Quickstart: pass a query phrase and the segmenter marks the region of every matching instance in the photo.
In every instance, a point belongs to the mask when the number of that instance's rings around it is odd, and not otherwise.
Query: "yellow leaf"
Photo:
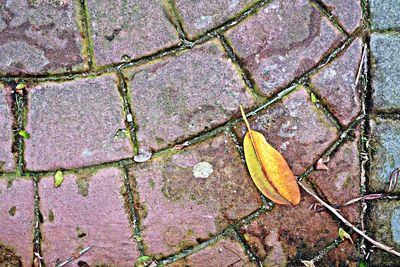
[[[339,236],[343,242],[346,238],[347,240],[348,238],[353,245],[353,241],[351,237],[343,228],[339,228],[339,232],[338,230]]]
[[[246,118],[242,107],[240,105],[241,113],[248,129],[243,142],[246,163],[253,181],[259,190],[267,197],[278,204],[288,205],[290,204],[297,205],[300,201],[300,191],[295,177],[286,161],[280,153],[267,142],[264,136],[260,133],[251,129],[249,124]]]

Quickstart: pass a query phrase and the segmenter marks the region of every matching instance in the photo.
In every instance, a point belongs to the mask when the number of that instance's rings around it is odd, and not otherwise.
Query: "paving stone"
[[[141,164],[136,165],[130,170],[131,184],[132,188],[136,188],[140,204],[140,213],[143,239],[146,245],[146,255],[153,254],[159,257],[171,254],[180,250],[197,244],[220,232],[231,223],[255,211],[261,204],[258,193],[233,143],[228,135],[222,134],[213,139],[182,150],[170,155],[162,156]],[[201,173],[208,175],[199,175],[199,165],[203,169]]]
[[[352,33],[359,25],[360,27],[360,22],[362,18],[362,12],[361,1],[347,0],[321,0],[327,7],[330,12],[336,17],[338,21],[341,25],[348,33]]]
[[[270,96],[278,90],[286,86],[297,77],[299,77],[316,65],[343,39],[342,34],[335,29],[326,18],[321,15],[318,10],[310,5],[308,1],[302,0],[297,1],[285,0],[280,1],[275,1],[271,3],[257,14],[241,23],[236,27],[227,32],[227,36],[231,40],[234,49],[252,75],[259,88],[265,95]]]
[[[129,224],[129,216],[124,209],[123,186],[123,176],[120,170],[113,168],[98,170],[95,174],[81,172],[76,174],[65,175],[64,180],[60,187],[54,188],[54,177],[42,178],[39,185],[39,193],[41,198],[40,207],[45,221],[41,226],[43,238],[42,247],[42,255],[47,266],[54,266],[58,258],[62,261],[68,258],[72,252],[80,250],[91,245],[95,246],[89,251],[78,259],[86,262],[91,266],[98,266],[102,264],[109,266],[132,266],[139,255],[132,234]]]
[[[160,49],[166,48],[179,43],[178,35],[173,26],[169,21],[163,7],[161,0],[150,1],[128,0],[127,1],[117,0],[112,2],[112,8],[110,8],[110,3],[107,1],[88,0],[88,10],[96,61],[98,65],[108,64],[122,61],[125,57],[136,58],[141,57],[155,52]]]
[[[371,151],[370,155],[371,161],[370,173],[368,181],[368,189],[373,192],[384,192],[387,190],[391,174],[394,169],[400,167],[400,122],[389,120],[375,119],[370,121],[371,133],[371,139],[370,143],[371,147]],[[396,186],[395,192],[400,192],[400,187]]]
[[[328,104],[330,109],[343,125],[348,126],[356,117],[360,112],[361,107],[360,100],[360,88],[355,83],[358,71],[362,53],[362,40],[358,37],[340,57],[323,68],[311,77],[311,83]]]
[[[140,145],[156,150],[164,148],[171,144],[185,139],[204,131],[215,127],[224,123],[231,118],[239,115],[239,104],[248,107],[252,106],[254,102],[235,68],[225,54],[222,47],[215,40],[202,46],[180,54],[176,57],[170,57],[158,63],[127,72],[131,94],[132,109],[136,116],[138,127],[138,138]]]
[[[176,6],[183,20],[183,26],[185,31],[191,39],[194,37],[220,25],[239,13],[247,7],[256,2],[255,0],[223,0],[212,1],[202,0],[198,1],[176,0]]]
[[[74,168],[106,162],[114,161],[133,156],[129,135],[125,128],[121,99],[117,90],[116,80],[114,76],[109,75],[96,78],[80,79],[73,81],[61,83],[47,83],[35,86],[29,90],[28,103],[29,110],[28,115],[28,123],[26,129],[31,135],[30,139],[25,141],[26,148],[25,153],[26,167],[30,170],[50,170]],[[125,133],[123,136],[119,135],[121,131]]]
[[[0,244],[12,249],[21,259],[23,266],[31,266],[33,258],[33,245],[34,215],[34,201],[32,180],[25,179],[16,179],[11,182],[1,178],[0,183]]]
[[[370,206],[370,211],[366,221],[367,225],[367,234],[379,242],[381,242],[389,246],[398,251],[400,250],[400,201],[379,201],[377,202],[372,202]],[[370,255],[370,266],[380,266],[385,267],[398,266],[399,262],[398,257],[377,249]]]
[[[372,69],[373,109],[377,110],[380,109],[400,109],[400,95],[398,91],[400,87],[400,56],[400,36],[396,36],[381,34],[372,34],[370,44],[374,63]]]
[[[229,239],[224,239],[213,245],[209,246],[202,250],[185,258],[167,266],[179,267],[194,266],[199,267],[220,266],[245,267],[256,266],[254,263],[250,262],[248,257],[239,243],[231,238]]]
[[[0,132],[0,172],[5,172],[12,171],[15,166],[14,160],[12,152],[12,144],[13,140],[12,131],[12,124],[13,120],[9,100],[10,100],[6,91],[6,90],[2,84],[0,84],[0,129],[2,129]]]
[[[371,21],[371,29],[380,29],[382,30],[387,29],[396,29],[400,28],[400,4],[398,0],[372,0],[369,1]]]
[[[8,1],[0,0],[0,55],[0,73],[7,73],[12,74],[58,72],[82,69],[83,65],[83,60],[81,56],[82,44],[81,36],[78,23],[76,16],[78,12],[75,1],[40,1],[16,0]]]
[[[330,170],[315,170],[308,178],[318,189],[320,193],[322,193],[331,204],[343,204],[352,199],[360,196],[360,166],[358,145],[359,139],[359,133],[356,132],[357,138],[353,141],[343,144],[339,149],[330,159],[330,161],[325,164]],[[343,215],[354,224],[358,224],[360,213],[360,207],[357,205],[351,205],[340,209]]]
[[[351,243],[350,241],[346,240],[345,242],[341,243],[338,247],[334,249],[325,256],[322,260],[319,261],[314,265],[319,266],[340,266],[357,267],[359,266],[359,262],[362,257],[356,245]],[[357,243],[357,236],[352,234],[352,238],[355,243]]]
[[[265,111],[260,113],[255,117],[251,117],[249,120],[252,129],[260,132],[265,136],[267,141],[281,153],[287,161],[295,175],[300,175],[311,165],[315,163],[322,154],[337,138],[337,130],[327,121],[322,112],[313,105],[306,90],[300,86],[296,91],[284,97],[282,101],[270,107]],[[234,128],[236,133],[240,140],[243,140],[244,134],[248,131],[243,123],[239,123]]]
[[[329,245],[338,235],[338,226],[333,220],[327,212],[323,212],[317,213],[311,210],[310,206],[315,203],[314,199],[303,191],[301,201],[299,205],[295,207],[278,205],[274,207],[272,211],[268,212],[240,230],[252,250],[266,266],[301,266],[301,260],[308,260],[313,258],[317,252]]]

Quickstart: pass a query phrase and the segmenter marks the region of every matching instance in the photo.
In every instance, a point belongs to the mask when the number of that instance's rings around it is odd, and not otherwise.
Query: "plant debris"
[[[354,243],[351,237],[343,228],[339,228],[338,234],[341,240],[344,241],[346,240],[344,239],[346,239],[350,240],[353,245]]]
[[[60,170],[56,172],[54,178],[54,186],[57,187],[61,186],[62,182],[63,184],[64,177],[62,171],[60,171]]]
[[[242,106],[239,106],[248,131],[244,138],[243,144],[245,157],[247,166],[254,183],[261,192],[267,197],[278,204],[287,205],[297,205],[300,201],[300,191],[295,177],[286,161],[280,153],[267,142],[264,136],[260,133],[251,129],[244,112]]]
[[[63,262],[59,263],[59,262],[57,259],[56,266],[56,267],[60,267],[64,266],[74,260],[78,258],[84,254],[85,253],[89,251],[94,246],[89,246],[76,253],[74,252],[68,259]]]

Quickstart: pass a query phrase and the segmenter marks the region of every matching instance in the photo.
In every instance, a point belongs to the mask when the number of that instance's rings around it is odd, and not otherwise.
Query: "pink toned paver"
[[[314,164],[321,155],[337,138],[337,131],[324,116],[322,111],[318,109],[311,101],[308,92],[300,85],[296,90],[282,99],[282,101],[270,107],[266,110],[249,119],[250,124],[253,130],[259,131],[266,137],[267,141],[279,151],[287,160],[294,173],[298,175],[302,174],[308,167]],[[243,137],[247,130],[243,122],[234,127],[240,140],[243,140]]]
[[[146,254],[154,254],[158,256],[171,254],[180,250],[197,244],[220,232],[231,223],[255,211],[261,204],[259,195],[246,171],[245,167],[229,136],[222,134],[214,138],[169,156],[165,156],[154,159],[150,162],[137,165],[130,170],[132,188],[136,188],[140,203],[141,222],[143,239],[146,245]]]
[[[120,170],[113,168],[101,170],[94,174],[65,175],[62,185],[58,188],[54,188],[54,177],[48,177],[42,178],[39,185],[39,193],[41,198],[40,206],[44,221],[41,227],[43,236],[42,253],[45,263],[49,266],[54,266],[57,259],[64,260],[68,258],[72,252],[77,251],[88,246],[94,246],[91,250],[78,259],[92,266],[96,264],[106,264],[114,266],[133,266],[139,254],[132,237],[132,231],[129,226],[129,215],[125,212],[124,201],[121,191],[123,184],[123,176]]]
[[[222,46],[214,39],[213,41],[184,53],[166,59],[161,62],[127,72],[128,81],[131,92],[132,109],[136,115],[138,126],[138,138],[140,145],[156,150],[164,148],[174,142],[178,142],[203,131],[208,130],[224,123],[235,115],[239,116],[239,104],[249,108],[255,103],[247,90],[239,74],[224,52]]]
[[[1,0],[0,25],[0,73],[7,73],[12,74],[58,72],[82,69],[83,65],[83,60],[81,55],[82,43],[77,16],[78,12],[78,1],[39,1],[17,0],[7,1]]]
[[[356,80],[363,49],[361,38],[356,38],[353,42],[337,59],[323,68],[310,78],[312,84],[327,102],[334,115],[339,119],[342,124],[348,126],[350,123],[360,112],[361,105],[360,100],[360,92],[361,81],[358,82],[358,87],[356,84]]]
[[[173,26],[169,21],[162,0],[143,1],[135,0],[118,0],[112,2],[112,8],[110,8],[110,2],[104,1],[88,0],[87,4],[93,42],[95,58],[98,65],[110,64],[125,60],[125,58],[138,58],[168,47],[179,44],[178,35]]]
[[[33,185],[31,180],[27,179],[16,179],[11,182],[1,178],[0,183],[0,243],[15,250],[16,255],[20,256],[24,267],[25,266],[31,266],[33,258],[33,243],[34,217],[34,204]]]
[[[203,33],[222,24],[229,19],[236,15],[247,7],[256,2],[256,0],[215,0],[211,1],[207,0],[194,1],[182,0],[175,0],[176,6],[179,12],[182,17],[184,30],[191,39]]]
[[[211,245],[200,251],[174,263],[167,266],[175,267],[194,266],[198,267],[221,266],[239,267],[242,266],[251,267],[256,266],[254,263],[250,262],[248,257],[241,246],[237,241],[232,238],[228,238],[220,241],[215,244]]]
[[[129,140],[130,138],[125,128],[124,117],[122,110],[122,101],[117,89],[117,81],[115,75],[107,75],[96,78],[90,78],[61,83],[47,83],[34,86],[29,89],[28,104],[28,121],[26,129],[31,135],[30,139],[25,141],[26,148],[25,153],[26,167],[30,170],[55,170],[61,168],[74,168],[133,157],[132,147]],[[120,132],[124,133],[121,139]]]
[[[274,1],[268,5],[258,13],[244,21],[238,26],[227,32],[227,36],[232,44],[234,49],[246,67],[251,73],[261,92],[269,97],[279,89],[288,85],[291,81],[300,76],[315,66],[325,56],[343,40],[343,35],[331,25],[329,21],[324,17],[312,6],[305,0],[296,1],[288,0]]]
[[[361,23],[362,16],[362,12],[361,1],[349,0],[321,0],[326,5],[328,9],[333,15],[337,17],[338,22],[341,24],[348,33],[352,33]]]
[[[0,172],[7,172],[13,170],[15,165],[13,156],[12,151],[12,143],[13,139],[12,134],[12,117],[10,104],[11,98],[2,84],[0,84],[0,144]]]

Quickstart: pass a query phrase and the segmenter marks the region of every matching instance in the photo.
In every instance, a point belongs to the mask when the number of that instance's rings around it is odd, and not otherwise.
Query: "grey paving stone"
[[[8,172],[13,170],[15,166],[14,160],[12,152],[12,144],[13,140],[12,127],[13,118],[12,116],[10,104],[11,99],[4,86],[0,83],[0,144],[0,172]]]
[[[145,254],[160,257],[168,255],[198,244],[221,231],[230,224],[256,210],[262,204],[259,195],[233,143],[228,134],[221,134],[211,139],[169,155],[165,155],[151,160],[142,164],[135,165],[130,171],[131,187],[137,190],[139,202],[138,206],[141,220],[143,241],[146,245]]]
[[[359,25],[360,27],[360,22],[362,18],[362,14],[361,1],[349,0],[321,0],[327,7],[330,12],[336,17],[338,21],[341,25],[348,33],[352,33]]]
[[[259,88],[265,95],[269,96],[288,85],[297,77],[299,77],[313,67],[338,44],[343,39],[343,35],[335,29],[327,19],[321,15],[319,11],[310,5],[309,1],[303,0],[296,1],[288,0],[274,1],[268,5],[262,10],[255,15],[247,19],[232,29],[228,31],[227,36],[230,39],[234,49],[252,75]]]
[[[88,0],[88,11],[90,19],[91,30],[93,41],[95,58],[98,65],[104,65],[123,61],[125,57],[136,58],[141,57],[152,53],[160,49],[169,47],[179,43],[178,35],[173,26],[169,21],[166,14],[161,0],[144,1],[136,0],[129,0],[104,1]]]
[[[368,189],[373,192],[385,192],[388,186],[390,175],[395,168],[400,167],[400,121],[375,119],[371,121],[371,172],[369,176]],[[395,192],[400,192],[400,188],[398,185]]]
[[[362,53],[362,40],[358,37],[338,58],[320,70],[310,78],[311,84],[327,102],[330,108],[330,109],[343,125],[348,126],[352,121],[360,112],[361,107],[360,98],[360,87],[355,85],[355,83]]]
[[[78,1],[39,1],[17,0],[8,1],[0,0],[0,73],[6,73],[15,75],[25,73],[39,73],[68,71],[82,69],[83,65],[83,60],[81,55],[82,45],[82,41],[77,18],[77,9]]]
[[[370,204],[370,211],[366,221],[367,223],[367,234],[376,240],[385,244],[393,248],[398,251],[400,250],[400,201],[378,201]],[[399,262],[399,258],[391,254],[376,249],[370,256],[370,266],[378,266],[387,267],[398,266]]]
[[[185,31],[191,39],[204,32],[220,25],[253,3],[258,2],[255,0],[215,0],[211,1],[207,0],[200,0],[196,1],[186,0],[176,0],[176,6],[183,20],[183,26]]]
[[[372,85],[373,93],[372,97],[373,101],[373,109],[378,110],[400,109],[400,36],[383,34],[372,34],[370,43],[373,60],[372,77]]]
[[[29,111],[26,130],[30,133],[31,137],[25,141],[26,148],[25,153],[26,167],[30,170],[56,170],[60,168],[75,168],[133,157],[133,152],[129,135],[125,128],[124,117],[122,110],[122,101],[117,89],[116,78],[113,74],[95,78],[77,79],[77,80],[60,83],[51,82],[37,85],[29,89],[28,102]],[[121,132],[125,133],[122,137]]]
[[[33,258],[33,245],[34,215],[33,213],[34,209],[33,185],[31,179],[23,179],[17,178],[11,182],[4,179],[0,179],[0,244],[13,249],[17,256],[21,258],[23,266],[31,266]],[[0,265],[4,266],[1,261]]]
[[[124,267],[133,266],[139,254],[129,224],[129,216],[126,212],[123,194],[123,175],[121,171],[115,168],[99,170],[95,173],[79,172],[75,174],[65,175],[64,180],[60,187],[54,188],[54,177],[45,177],[41,179],[39,186],[40,206],[43,217],[43,222],[41,226],[43,238],[42,245],[42,255],[47,266],[54,266],[58,258],[62,261],[68,258],[72,252],[76,252],[88,246],[94,246],[91,250],[78,259],[84,261],[91,266],[119,266]]]
[[[222,124],[234,116],[239,116],[239,104],[250,108],[254,103],[252,97],[247,91],[241,77],[219,43],[215,40],[201,46],[182,53],[174,57],[167,58],[157,63],[128,71],[126,73],[131,94],[132,109],[136,115],[138,126],[138,138],[140,145],[155,150],[164,148],[171,144]]]
[[[389,29],[400,29],[400,0],[370,0],[369,3],[370,8],[371,24],[372,29],[382,29],[380,30]]]

